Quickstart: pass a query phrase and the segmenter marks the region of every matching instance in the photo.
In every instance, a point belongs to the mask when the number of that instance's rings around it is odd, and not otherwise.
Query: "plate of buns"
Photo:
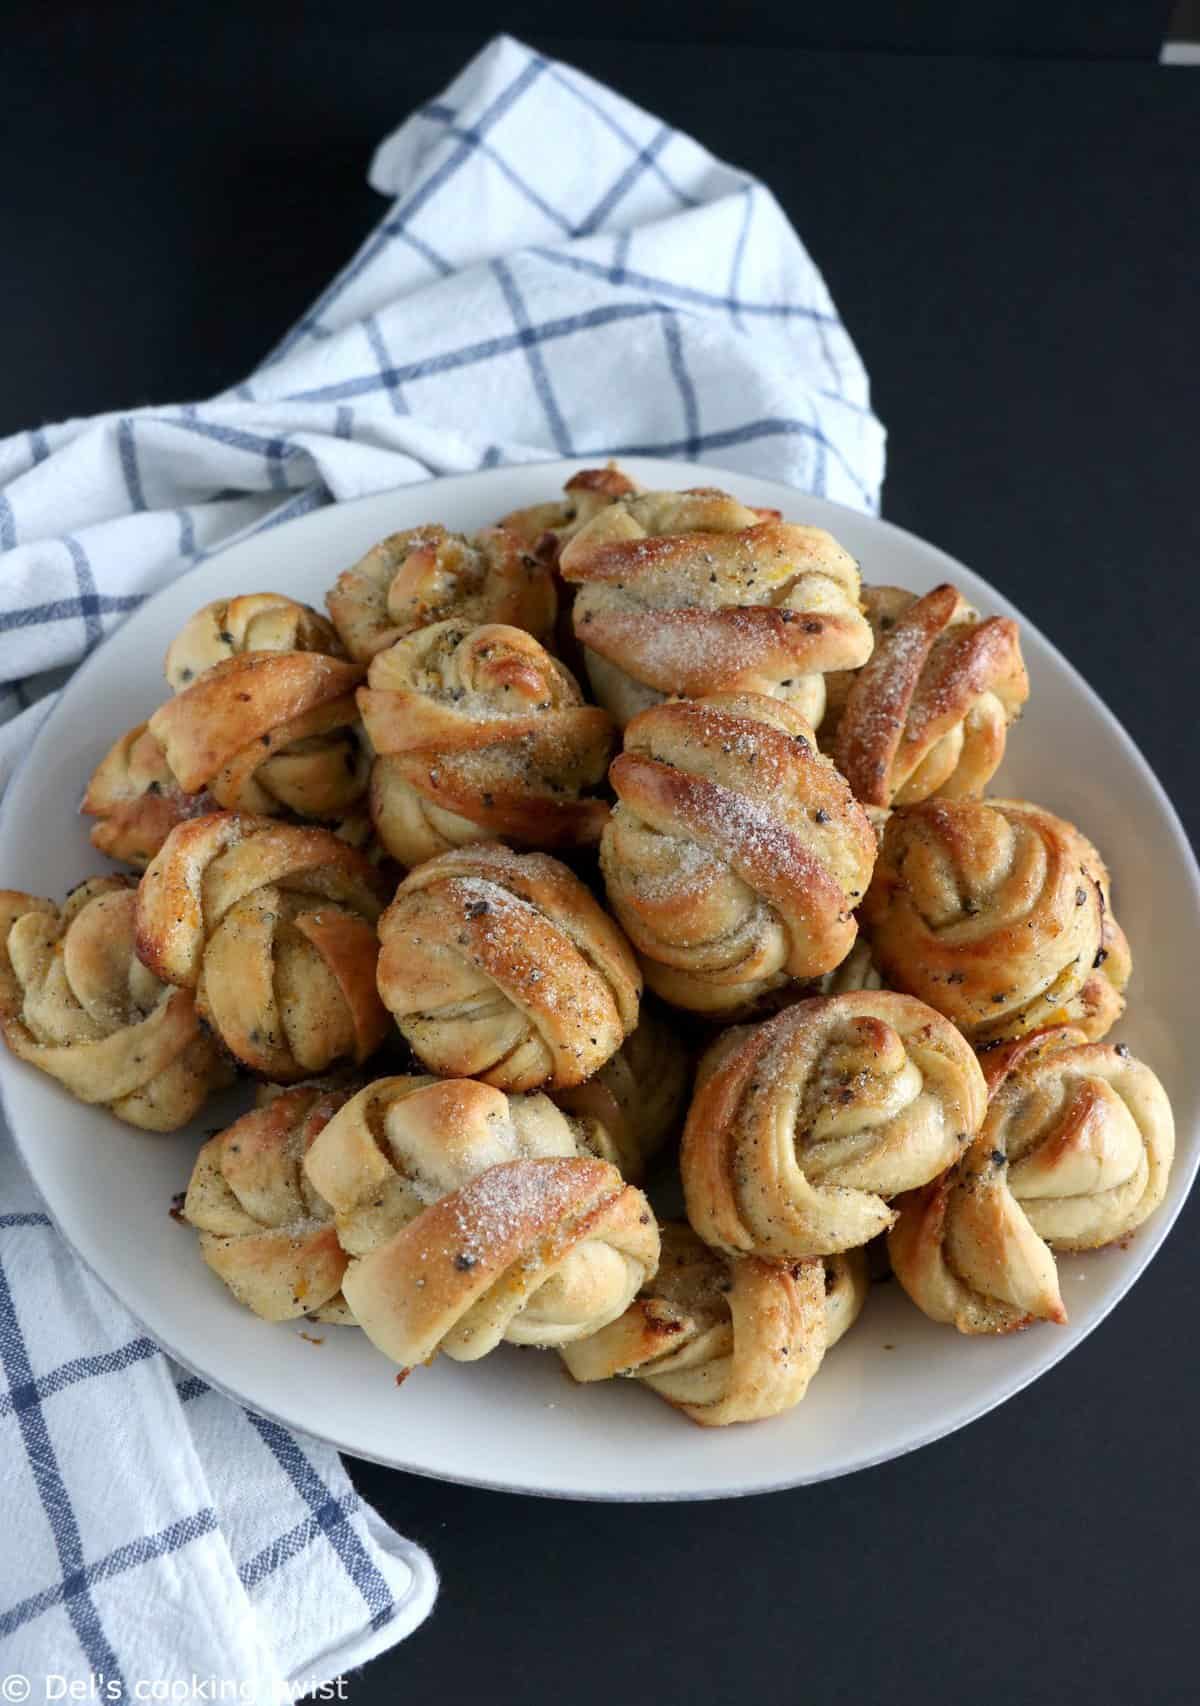
[[[247,1406],[359,1456],[431,1476],[528,1493],[629,1500],[728,1496],[789,1487],[857,1470],[932,1441],[1000,1404],[1059,1361],[1124,1296],[1166,1235],[1197,1170],[1200,1067],[1183,1031],[1200,954],[1200,878],[1177,817],[1138,750],[1073,667],[990,586],[932,546],[884,522],[745,473],[633,458],[621,465],[541,464],[441,479],[316,512],[216,553],[133,613],[66,683],[9,788],[0,823],[0,1086],[7,1121],[55,1222],[84,1261],[183,1366]]]

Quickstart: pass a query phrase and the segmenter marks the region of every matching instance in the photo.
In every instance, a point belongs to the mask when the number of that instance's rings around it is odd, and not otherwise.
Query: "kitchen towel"
[[[562,457],[664,454],[766,475],[865,510],[878,509],[884,434],[870,407],[866,374],[817,270],[769,189],[615,93],[503,36],[378,148],[370,181],[391,202],[380,224],[308,313],[244,382],[204,403],[151,407],[33,429],[0,442],[0,782],[27,748],[56,685],[147,595],[233,541],[321,506],[448,473]],[[243,1681],[255,1701],[333,1677],[412,1629],[429,1610],[437,1585],[431,1564],[358,1501],[334,1452],[250,1414],[173,1366],[63,1246],[2,1136],[0,1146],[0,1431],[5,1538],[0,1553],[0,1673],[103,1675],[133,1697],[135,1680],[194,1675]]]

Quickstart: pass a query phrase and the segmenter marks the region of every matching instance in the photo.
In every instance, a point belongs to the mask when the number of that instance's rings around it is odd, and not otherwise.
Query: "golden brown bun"
[[[989,1157],[1035,1230],[1057,1252],[1095,1249],[1128,1236],[1157,1208],[1164,1195],[1174,1154],[1174,1123],[1170,1102],[1158,1077],[1123,1045],[1089,1041],[1078,1028],[1063,1027],[1036,1033],[985,1051],[982,1061],[989,1088],[989,1108],[976,1144]]]
[[[407,1040],[426,1067],[446,1075],[476,1076],[501,1089],[563,1088],[584,1082],[608,1060],[636,1025],[641,984],[634,957],[624,937],[580,881],[561,863],[541,853],[519,855],[497,843],[451,851],[416,868],[401,885],[380,923],[379,992]]]
[[[661,1226],[662,1254],[658,1271],[622,1316],[593,1336],[564,1347],[562,1357],[574,1379],[583,1383],[618,1376],[636,1377],[701,1426],[722,1426],[764,1418],[786,1411],[802,1399],[827,1350],[847,1330],[861,1309],[867,1290],[866,1265],[861,1251],[789,1265],[771,1264],[752,1257],[733,1259],[707,1247],[685,1223]]]
[[[323,1071],[340,1060],[364,1061],[389,1032],[388,1019],[375,990],[376,924],[387,887],[367,858],[328,830],[224,813],[193,820],[175,829],[148,868],[137,895],[137,952],[161,980],[195,992],[197,1010],[234,1056],[252,1070],[276,1082],[293,1082]]]
[[[647,492],[605,508],[563,550],[559,564],[564,579],[579,586],[573,618],[598,698],[622,724],[666,693],[692,697],[743,689],[790,700],[815,725],[824,709],[823,672],[859,667],[871,653],[872,633],[858,606],[859,574],[853,559],[823,530],[784,523],[773,513],[751,510],[719,490],[699,489],[688,492]]]
[[[186,794],[207,790],[224,809],[273,815],[285,812],[311,818],[341,817],[365,795],[370,763],[357,734],[358,713],[354,693],[362,674],[358,665],[317,652],[245,653],[214,665],[150,716],[149,732],[162,746],[167,764]]]
[[[211,1093],[233,1077],[218,1049],[202,1029],[191,992],[165,986],[134,955],[136,892],[130,878],[111,876],[90,879],[75,888],[60,909],[51,902],[14,891],[0,891],[0,1026],[9,1049],[59,1081],[83,1103],[106,1106],[126,1123],[153,1131],[172,1131],[190,1121]]]
[[[335,1322],[347,1318],[340,1290],[348,1258],[340,1245],[329,1206],[309,1184],[303,1164],[306,1151],[350,1093],[315,1081],[283,1089],[206,1142],[198,1153],[183,1209],[184,1218],[198,1230],[202,1257],[241,1303],[266,1320],[281,1321],[307,1315]]]
[[[449,618],[470,626],[492,622],[510,624],[545,639],[553,629],[556,605],[553,582],[548,568],[531,555],[522,539],[502,526],[487,528],[470,538],[433,524],[392,534],[373,547],[363,559],[342,573],[325,599],[334,623],[351,657],[364,663],[406,635]]]
[[[920,599],[892,588],[864,589],[864,600],[876,637],[873,655],[851,679],[829,752],[860,800],[881,807],[910,804],[932,796],[958,798],[979,796],[1003,759],[1007,729],[1027,699],[1029,689],[1015,622],[1003,617],[981,621],[953,586],[944,583]]]
[[[732,1254],[755,1254],[778,1262],[829,1254],[863,1245],[894,1222],[889,1199],[933,1179],[955,1160],[978,1129],[987,1106],[984,1079],[975,1055],[953,1026],[919,1001],[884,990],[802,1000],[761,1025],[741,1028],[718,1042],[702,1068],[683,1137],[682,1172],[689,1220],[703,1240]]]
[[[690,1084],[688,1052],[669,1017],[642,1004],[636,1029],[590,1080],[574,1088],[556,1091],[553,1100],[572,1117],[583,1148],[616,1165],[630,1183],[641,1183],[647,1164],[682,1126]]]
[[[597,1331],[622,1313],[658,1263],[658,1232],[645,1197],[606,1162],[574,1157],[501,1161],[431,1204],[383,1243],[352,1263],[342,1283],[352,1313],[378,1348],[407,1370],[442,1351],[457,1360],[475,1360],[501,1342],[557,1347]]]
[[[1128,943],[1111,913],[1108,875],[1097,851],[1074,826],[1029,802],[990,799],[981,802],[932,800],[896,810],[888,820],[875,873],[860,914],[886,985],[914,994],[946,1015],[977,1045],[1054,1024],[1076,1023],[1094,1040],[1104,1035],[1121,1013],[1130,967]]]
[[[610,902],[640,954],[648,986],[675,1005],[715,1014],[743,1009],[791,980],[817,978],[842,962],[855,940],[854,908],[867,888],[875,856],[875,837],[864,812],[833,765],[818,753],[811,727],[792,706],[753,692],[663,703],[640,714],[626,728],[625,749],[610,768],[618,803],[602,839],[601,861]]]
[[[260,593],[209,603],[189,619],[168,650],[164,669],[173,692],[185,692],[215,665],[226,666],[209,689],[186,700],[186,711],[170,711],[121,735],[93,773],[80,810],[99,819],[90,832],[93,845],[108,856],[143,869],[178,823],[222,806],[273,814],[289,810],[303,816],[339,816],[364,795],[368,764],[350,728],[358,715],[349,696],[360,675],[339,662],[331,670],[317,660],[274,664],[265,672],[227,666],[251,653],[344,655],[333,626],[309,607],[277,593]]]
[[[340,658],[346,654],[332,625],[314,609],[279,593],[260,593],[213,601],[192,615],[166,652],[164,672],[173,693],[183,691],[208,669],[233,657],[253,652],[294,652],[321,653]]]
[[[632,496],[640,488],[611,461],[606,467],[579,471],[565,483],[563,498],[512,512],[501,519],[499,525],[513,533],[543,562],[556,565],[561,549],[603,509],[622,498]]]
[[[532,636],[517,628],[493,624],[470,629],[452,620],[426,627],[375,656],[358,700],[366,731],[377,755],[371,786],[372,813],[381,841],[400,862],[411,867],[455,846],[502,838],[545,849],[595,843],[609,814],[605,802],[586,794],[604,781],[614,730],[606,712],[585,704],[573,677]]]
[[[506,1093],[472,1079],[400,1075],[378,1079],[347,1100],[309,1151],[306,1166],[311,1185],[333,1209],[342,1246],[353,1255],[367,1254],[441,1197],[495,1164],[516,1159],[569,1158],[592,1153],[595,1133],[540,1092]]]

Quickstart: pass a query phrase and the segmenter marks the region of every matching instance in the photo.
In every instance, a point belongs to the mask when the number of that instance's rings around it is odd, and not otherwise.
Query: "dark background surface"
[[[1153,66],[1165,9],[1154,6],[916,8],[903,36],[879,5],[822,30],[806,9],[706,5],[689,18],[690,46],[669,43],[652,7],[557,11],[526,5],[505,20],[767,179],[797,224],[864,355],[891,442],[884,513],[961,557],[1015,599],[1098,688],[1148,754],[1195,836],[1200,820],[1193,793],[1200,465],[1196,436],[1200,341],[1200,73]],[[955,1438],[853,1479],[763,1499],[696,1506],[606,1507],[505,1498],[352,1465],[359,1487],[403,1530],[430,1546],[444,1592],[431,1623],[349,1685],[358,1706],[404,1695],[449,1706],[569,1706],[897,1701],[1150,1706],[1196,1700],[1194,1629],[1200,1525],[1194,1323],[1200,1313],[1193,1208],[1137,1290],[1099,1332],[1033,1389]],[[372,146],[412,105],[436,92],[492,29],[426,34],[374,7],[161,10],[144,6],[8,9],[0,60],[0,132],[3,136],[0,432],[106,407],[200,396],[238,378],[312,299],[381,211],[363,176]],[[1004,50],[1008,57],[949,56],[946,46]]]

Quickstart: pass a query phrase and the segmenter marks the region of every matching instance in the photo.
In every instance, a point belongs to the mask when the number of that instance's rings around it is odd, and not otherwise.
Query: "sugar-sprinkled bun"
[[[788,699],[815,725],[824,709],[823,672],[859,667],[871,653],[872,633],[859,608],[859,572],[852,558],[823,530],[780,522],[776,513],[751,510],[724,492],[703,488],[688,492],[646,492],[604,508],[563,550],[559,568],[565,580],[579,587],[572,617],[598,698],[621,723],[667,694],[695,697],[744,689]]]
[[[841,963],[856,939],[853,911],[867,887],[875,857],[875,838],[865,813],[831,763],[817,752],[812,728],[793,707],[759,694],[744,693],[665,703],[640,714],[627,726],[624,751],[610,768],[618,803],[602,839],[601,860],[610,902],[640,954],[648,986],[674,1005],[716,1014],[745,1009],[792,980],[817,978]]]
[[[401,885],[380,923],[379,991],[405,1037],[426,1067],[443,1074],[475,1076],[502,1089],[563,1088],[583,1083],[612,1056],[637,1023],[641,979],[629,944],[579,879],[557,860],[540,853],[520,855],[498,844],[451,851],[416,868]]]

